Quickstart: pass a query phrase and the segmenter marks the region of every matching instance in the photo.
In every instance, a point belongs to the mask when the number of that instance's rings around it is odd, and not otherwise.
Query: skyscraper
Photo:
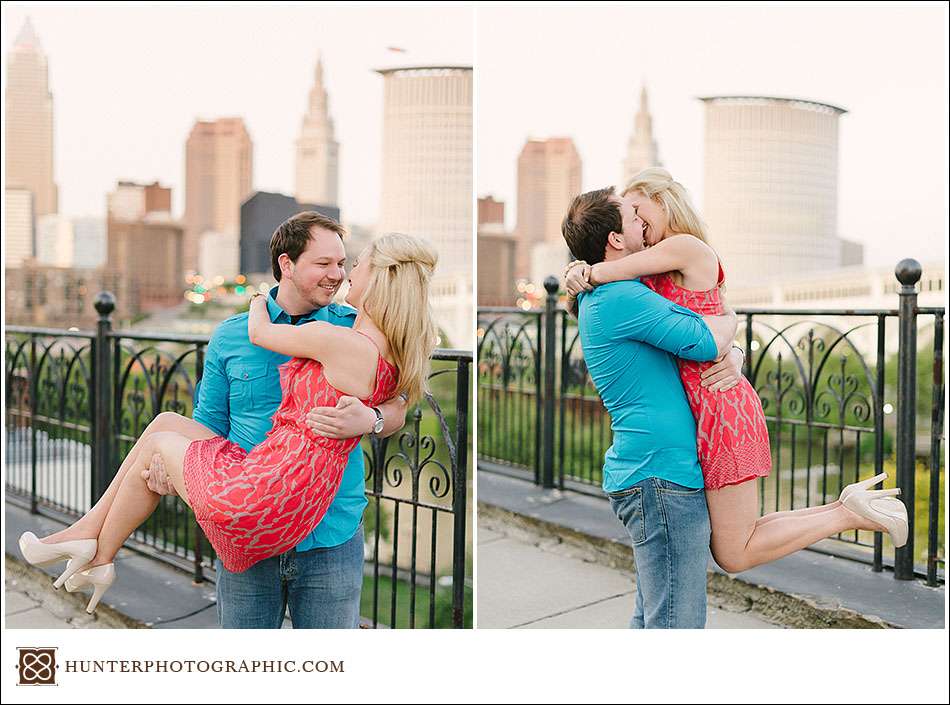
[[[191,131],[186,144],[185,207],[184,223],[185,229],[183,261],[185,270],[197,270],[199,239],[202,233],[209,231],[231,235],[237,242],[240,231],[240,206],[252,194],[253,150],[251,139],[242,118],[220,118],[215,121],[197,121]]]
[[[378,70],[384,80],[383,161],[380,232],[395,231],[426,237],[435,245],[440,255],[439,272],[471,273],[472,241],[472,67],[446,67],[434,66]]]
[[[296,201],[304,203],[312,203],[336,207],[338,200],[338,171],[339,145],[334,136],[334,124],[329,112],[328,97],[324,84],[322,59],[318,59],[313,86],[309,92],[308,108],[303,118],[299,135],[296,144]]]
[[[812,101],[758,96],[722,96],[701,98],[705,105],[705,218],[710,230],[711,242],[723,260],[727,278],[737,285],[782,278],[787,275],[839,268],[843,249],[837,230],[838,140],[839,117],[847,111],[839,107]]]
[[[437,322],[450,339],[441,343],[463,348],[473,345],[473,324],[471,312],[473,283],[472,270],[473,226],[472,190],[472,104],[473,72],[470,66],[426,66],[378,70],[384,81],[383,147],[381,212],[378,233],[396,231],[427,238],[439,252],[439,262],[432,288],[432,305]]]
[[[541,140],[529,138],[518,157],[517,212],[516,236],[517,242],[516,277],[541,280],[546,275],[560,273],[556,271],[544,271],[555,267],[559,270],[569,260],[560,229],[561,222],[573,197],[581,192],[582,167],[580,157],[572,139],[567,136]],[[563,259],[559,266],[555,265]]]
[[[53,172],[53,99],[49,89],[47,60],[31,22],[27,18],[8,57],[6,100],[5,147],[6,188],[25,189],[33,194],[33,217],[58,212],[58,195]]]
[[[631,181],[632,177],[644,169],[653,166],[662,166],[659,160],[657,144],[653,136],[652,123],[652,118],[649,112],[647,90],[645,85],[641,88],[639,109],[635,117],[633,130],[628,140],[627,152],[623,164],[623,171],[621,183],[621,188]]]

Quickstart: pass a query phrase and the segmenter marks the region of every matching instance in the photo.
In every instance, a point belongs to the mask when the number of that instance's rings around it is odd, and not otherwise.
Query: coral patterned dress
[[[184,479],[189,501],[199,523],[227,570],[237,573],[246,570],[259,561],[284,552],[300,543],[321,521],[339,488],[349,454],[361,440],[357,437],[339,441],[314,434],[305,424],[305,415],[315,406],[335,406],[342,394],[327,381],[321,363],[313,359],[293,358],[279,367],[283,398],[265,440],[247,452],[238,445],[222,437],[194,441],[189,445],[184,458]],[[394,396],[398,374],[397,368],[379,355],[374,390],[364,403],[372,407]]]
[[[760,399],[749,381],[743,376],[737,385],[724,392],[710,390],[701,386],[701,373],[714,363],[679,359],[678,363],[683,386],[697,426],[697,447],[706,489],[715,489],[769,475],[771,468],[771,454],[765,417]],[[720,263],[718,286],[707,291],[697,291],[686,289],[676,284],[669,273],[642,277],[641,282],[665,298],[702,315],[720,315],[723,311],[719,288],[724,283],[724,273]]]

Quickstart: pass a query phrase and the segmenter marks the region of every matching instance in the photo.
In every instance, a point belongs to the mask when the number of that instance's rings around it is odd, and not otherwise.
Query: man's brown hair
[[[574,258],[593,264],[603,261],[610,232],[622,232],[622,217],[618,204],[610,200],[614,193],[614,187],[608,187],[579,195],[574,198],[562,223],[562,234]]]
[[[286,253],[292,262],[296,262],[308,245],[311,235],[311,228],[316,227],[328,230],[338,234],[342,240],[346,231],[341,224],[329,216],[313,211],[303,211],[287,219],[277,228],[272,236],[270,244],[272,269],[276,281],[281,281],[281,272],[278,260],[280,255]]]

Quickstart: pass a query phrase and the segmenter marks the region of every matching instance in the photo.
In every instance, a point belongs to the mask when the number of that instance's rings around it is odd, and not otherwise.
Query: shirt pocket
[[[231,405],[250,410],[259,411],[271,406],[273,412],[279,404],[281,397],[278,373],[276,369],[268,363],[259,362],[253,363],[238,362],[230,365],[227,372],[229,380],[229,400]]]

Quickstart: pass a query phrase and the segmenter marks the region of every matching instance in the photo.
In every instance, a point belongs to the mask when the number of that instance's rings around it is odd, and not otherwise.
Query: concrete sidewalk
[[[581,559],[563,551],[563,545],[555,541],[533,541],[516,531],[508,534],[504,525],[491,521],[491,529],[480,522],[478,532],[478,628],[627,628],[633,611],[636,592],[632,574]],[[731,610],[727,605],[717,605],[711,598],[708,609],[707,627],[729,629],[778,628],[754,614]]]
[[[46,574],[22,564],[6,556],[5,561],[5,602],[4,606],[5,626],[9,629],[96,629],[123,628],[130,626],[114,618],[111,612],[103,611],[95,615],[86,614],[80,601],[65,591],[54,591]]]
[[[519,598],[528,602],[546,599],[539,591],[558,589],[559,582],[575,573],[564,571],[591,563],[617,575],[632,572],[633,558],[629,538],[603,498],[572,491],[545,490],[499,466],[486,470],[491,464],[480,461],[477,476],[479,551],[478,555],[479,627],[493,619],[493,601],[503,599],[509,584],[518,585],[527,573],[531,581]],[[921,580],[899,581],[889,572],[875,573],[864,563],[810,551],[801,551],[736,575],[726,575],[711,561],[707,589],[712,604],[755,615],[759,619],[786,627],[811,628],[944,628],[945,587],[929,588]],[[524,561],[533,560],[530,571],[519,563],[515,547],[505,543],[493,548],[493,542],[481,545],[486,528],[536,548]],[[539,618],[539,612],[527,612],[523,618],[507,619],[499,616],[495,626],[514,626]],[[593,598],[564,603],[568,608],[607,599],[612,593],[598,591]],[[553,565],[564,555],[580,562],[547,569],[547,560]],[[614,597],[623,597],[623,585],[614,582]],[[492,568],[493,554],[498,554],[498,567]],[[582,594],[584,583],[571,587]],[[507,557],[502,552],[510,547],[512,551]]]

